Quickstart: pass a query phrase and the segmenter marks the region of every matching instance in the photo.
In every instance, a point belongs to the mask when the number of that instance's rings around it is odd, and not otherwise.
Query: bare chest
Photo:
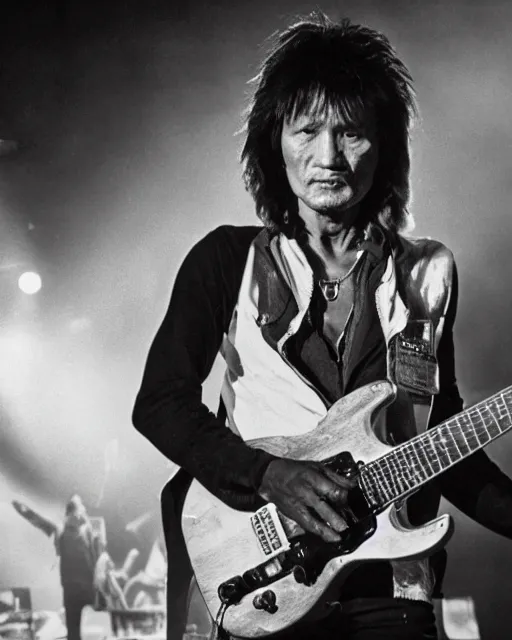
[[[340,285],[339,291],[335,300],[326,301],[326,307],[323,316],[323,332],[324,338],[328,340],[336,350],[340,338],[344,331],[353,309],[353,302],[354,292],[352,282],[346,281]]]

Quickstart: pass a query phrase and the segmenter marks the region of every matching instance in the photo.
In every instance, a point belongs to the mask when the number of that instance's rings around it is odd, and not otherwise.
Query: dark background
[[[409,66],[416,83],[422,118],[413,135],[413,211],[417,221],[416,234],[435,236],[455,252],[461,283],[456,338],[458,377],[468,405],[512,383],[510,277],[511,273],[512,99],[512,5],[507,2],[326,1],[322,4],[281,0],[255,2],[71,1],[3,2],[0,21],[0,137],[19,141],[19,150],[0,158],[0,517],[0,586],[33,586],[35,606],[60,607],[60,593],[52,544],[16,514],[9,503],[15,497],[58,519],[68,496],[78,490],[95,513],[106,517],[112,544],[122,553],[119,533],[128,521],[157,507],[158,490],[170,470],[163,459],[131,428],[130,413],[150,341],[165,309],[176,268],[193,242],[219,223],[252,223],[254,208],[241,183],[239,163],[241,112],[246,104],[247,80],[255,74],[266,37],[298,15],[319,7],[333,17],[347,16],[386,32]],[[449,546],[450,562],[446,583],[446,596],[474,596],[483,638],[511,638],[512,543],[482,529],[445,505],[456,516],[456,534]],[[42,274],[43,288],[37,296],[25,296],[16,288],[19,274],[30,267]],[[490,455],[512,474],[512,441],[506,437],[489,447]],[[214,407],[219,371],[217,366],[204,394]]]

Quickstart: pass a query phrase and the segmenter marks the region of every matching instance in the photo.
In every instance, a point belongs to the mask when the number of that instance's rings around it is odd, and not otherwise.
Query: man
[[[457,278],[452,253],[437,241],[405,238],[409,189],[409,127],[415,104],[410,74],[383,34],[345,20],[335,24],[320,14],[284,29],[263,62],[247,117],[243,156],[245,181],[264,227],[221,227],[211,232],[190,251],[177,275],[168,311],[153,342],[133,414],[134,426],[182,469],[163,491],[162,502],[169,561],[169,638],[180,638],[180,622],[188,565],[180,550],[179,513],[190,475],[231,506],[247,507],[266,499],[305,530],[335,542],[344,528],[343,505],[354,482],[312,463],[282,459],[245,445],[244,440],[273,435],[292,435],[312,430],[335,401],[368,383],[387,378],[397,386],[397,400],[387,409],[388,442],[402,442],[428,426],[432,426],[461,410],[462,402],[456,385],[452,331],[457,302]],[[427,640],[436,637],[432,600],[443,573],[443,556],[438,554],[427,560],[367,563],[352,572],[339,591],[340,607],[320,623],[299,623],[279,638],[385,639]],[[409,516],[413,524],[427,521],[436,514],[441,494],[477,521],[502,534],[512,537],[512,482],[480,451],[432,482],[409,500]],[[227,363],[219,415],[214,417],[201,402],[201,387],[219,350]]]
[[[63,596],[68,640],[80,640],[81,636],[80,632],[82,612],[85,606],[94,606],[96,599],[96,591],[94,587],[94,571],[99,554],[101,545],[98,534],[94,532],[89,516],[80,496],[75,493],[66,504],[64,522],[62,526],[54,523],[18,501],[13,501],[13,505],[18,512],[32,524],[43,531],[47,536],[53,536],[56,551],[60,558],[60,574]]]
[[[74,495],[66,504],[64,526],[55,539],[57,553],[60,557],[60,572],[68,636],[68,640],[80,640],[81,622],[83,607],[95,605],[96,592],[94,586],[94,571],[99,552],[100,542],[98,536],[94,531],[84,504],[80,496]]]

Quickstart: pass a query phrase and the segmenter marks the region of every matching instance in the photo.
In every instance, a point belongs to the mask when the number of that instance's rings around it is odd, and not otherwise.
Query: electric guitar
[[[320,461],[341,475],[356,464],[359,485],[349,493],[348,509],[342,513],[349,524],[338,543],[329,543],[300,529],[295,523],[277,512],[274,504],[267,504],[256,511],[241,511],[230,508],[194,479],[186,496],[182,516],[182,527],[187,548],[198,585],[212,618],[231,635],[244,638],[259,638],[282,631],[305,617],[320,617],[327,613],[330,593],[358,563],[374,560],[415,559],[425,557],[446,544],[452,532],[452,521],[450,515],[443,515],[419,527],[411,527],[403,506],[407,497],[427,482],[512,428],[512,386],[402,444],[392,447],[383,443],[375,434],[383,408],[393,401],[395,393],[392,383],[381,381],[365,386],[337,401],[314,430],[305,434],[252,440],[248,444],[284,458]]]

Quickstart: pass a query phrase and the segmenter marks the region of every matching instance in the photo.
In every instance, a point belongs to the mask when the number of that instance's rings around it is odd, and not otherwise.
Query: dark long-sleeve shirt
[[[250,244],[261,227],[221,227],[208,235],[191,250],[177,274],[168,310],[151,346],[141,386],[133,412],[133,423],[165,456],[182,467],[213,493],[218,495],[223,491],[235,491],[241,494],[255,494],[267,465],[274,457],[263,451],[249,447],[206,407],[202,400],[202,385],[210,372],[232,317]]]

